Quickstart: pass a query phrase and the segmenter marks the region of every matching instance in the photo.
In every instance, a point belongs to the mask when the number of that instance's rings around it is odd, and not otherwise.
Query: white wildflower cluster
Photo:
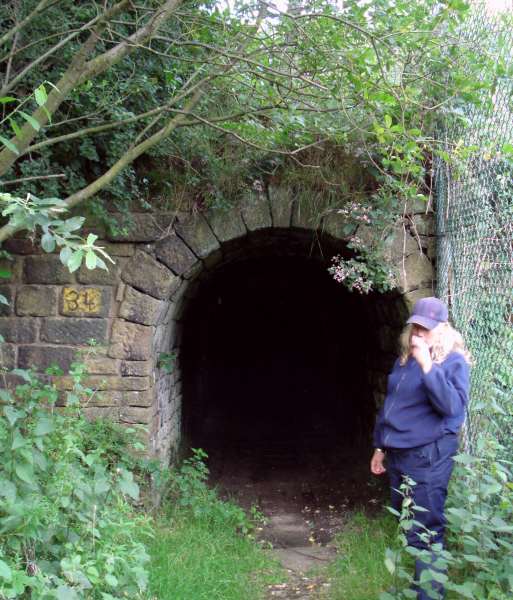
[[[372,220],[372,210],[370,206],[366,206],[355,201],[350,201],[342,208],[337,211],[338,213],[350,218],[359,223],[370,224]]]
[[[335,280],[339,283],[343,283],[349,290],[367,294],[372,290],[372,282],[365,278],[365,264],[354,259],[345,260],[339,255],[332,258],[333,265],[328,270]]]

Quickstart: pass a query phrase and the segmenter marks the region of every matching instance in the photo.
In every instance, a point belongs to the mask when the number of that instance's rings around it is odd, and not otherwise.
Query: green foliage
[[[37,380],[30,371],[16,370],[11,374],[23,380],[13,391],[1,389],[0,445],[3,458],[0,470],[1,491],[0,496],[0,592],[4,598],[55,598],[60,599],[142,597],[147,582],[146,563],[148,558],[140,539],[150,532],[145,517],[136,514],[131,504],[140,494],[132,473],[122,460],[112,462],[110,436],[97,436],[98,425],[92,426],[81,417],[79,406],[91,392],[81,385],[83,366],[75,365],[72,371],[74,389],[67,394],[66,406],[59,408],[59,393],[54,386]]]
[[[199,449],[193,449],[191,457],[185,460],[180,468],[169,473],[160,472],[162,500],[161,514],[156,523],[156,534],[150,544],[151,563],[150,568],[150,592],[161,600],[256,600],[262,598],[265,585],[276,580],[280,572],[278,565],[254,540],[251,534],[255,524],[254,518],[249,518],[241,508],[230,502],[222,501],[213,489],[207,486],[208,469],[205,463],[206,453]]]
[[[191,449],[192,455],[184,461],[178,470],[172,472],[162,486],[162,505],[170,507],[177,506],[189,513],[194,519],[207,522],[215,526],[223,525],[232,530],[237,531],[245,535],[250,534],[255,525],[242,508],[232,502],[222,501],[215,490],[207,485],[209,471],[205,462],[207,455],[202,449]]]
[[[350,516],[348,521],[337,535],[333,541],[337,549],[337,555],[334,561],[328,567],[327,572],[330,582],[329,600],[373,600],[377,598],[380,592],[390,587],[393,578],[383,567],[383,556],[387,547],[394,542],[394,536],[396,529],[395,522],[389,515],[381,514],[374,516],[368,516],[361,512]]]
[[[84,260],[88,269],[100,268],[108,270],[103,258],[112,263],[114,262],[102,248],[94,245],[99,236],[91,233],[84,239],[76,233],[83,225],[85,218],[79,216],[63,219],[60,215],[67,210],[65,203],[57,198],[37,198],[29,193],[23,198],[7,193],[0,192],[0,207],[5,206],[0,214],[9,219],[8,224],[14,227],[18,226],[33,233],[42,231],[41,246],[45,252],[51,253],[60,248],[60,261],[72,272],[78,269]]]
[[[163,352],[159,354],[157,365],[159,369],[160,367],[165,373],[169,374],[173,372],[175,366],[176,356],[176,352],[165,353]]]
[[[118,209],[128,208],[133,198],[153,205],[183,196],[202,206],[232,199],[256,180],[273,177],[291,155],[297,164],[324,169],[322,161],[310,163],[309,149],[347,148],[361,157],[361,167],[372,172],[381,185],[375,200],[400,207],[403,200],[425,190],[430,153],[442,151],[433,135],[441,116],[463,121],[460,106],[487,102],[481,90],[492,89],[497,73],[507,78],[509,66],[474,47],[459,43],[458,28],[470,12],[467,2],[425,0],[415,3],[386,0],[370,3],[317,0],[308,3],[292,18],[269,7],[258,29],[253,4],[242,0],[226,11],[210,2],[188,4],[169,18],[148,48],[143,45],[97,77],[84,80],[69,93],[50,129],[41,130],[43,141],[27,155],[21,155],[10,173],[12,177],[59,173],[67,177],[19,183],[18,196],[29,192],[39,197],[62,197],[93,182],[135,142],[154,132],[169,111],[140,117],[153,110],[182,108],[194,81],[203,75],[209,78],[205,93],[185,123],[129,166],[107,188],[102,196]],[[15,48],[14,65],[30,65],[50,50],[49,57],[43,61],[46,83],[41,83],[38,69],[30,69],[7,98],[23,97],[20,90],[36,89],[24,102],[27,109],[46,105],[46,89],[74,59],[83,40],[74,35],[60,47],[58,62],[51,50],[75,28],[96,16],[97,6],[91,2],[51,5],[23,28],[24,45]],[[117,39],[129,35],[163,3],[148,0],[125,9],[109,27],[113,38],[99,37],[96,53],[110,49]],[[20,8],[8,2],[0,14],[6,32],[13,22],[13,14],[22,19],[37,3],[29,0]],[[6,102],[7,118],[16,123],[15,102]],[[2,46],[6,58],[13,47],[12,38]],[[329,183],[332,174],[326,168],[323,179]],[[91,208],[99,211],[99,200]]]
[[[463,597],[478,600],[489,600],[510,597],[513,593],[513,462],[501,458],[504,454],[504,447],[494,439],[482,436],[477,440],[475,456],[463,454],[456,457],[457,467],[451,493],[447,512],[450,549],[453,557],[452,580],[457,582],[450,587]]]
[[[450,489],[446,511],[447,521],[447,551],[435,544],[431,548],[436,554],[434,570],[426,570],[425,584],[429,587],[431,577],[444,584],[448,591],[447,600],[466,598],[473,600],[502,600],[511,596],[513,590],[513,462],[500,458],[505,449],[495,440],[481,436],[476,443],[477,455],[461,454],[454,458],[457,464]],[[380,600],[402,599],[411,598],[412,570],[410,557],[419,557],[429,563],[431,553],[408,547],[405,533],[411,526],[417,511],[426,509],[414,505],[411,496],[411,487],[416,484],[407,478],[401,487],[403,498],[402,512],[399,516],[398,549],[386,549],[385,566],[395,579],[394,590],[381,594]],[[426,541],[430,540],[431,532],[424,530]]]

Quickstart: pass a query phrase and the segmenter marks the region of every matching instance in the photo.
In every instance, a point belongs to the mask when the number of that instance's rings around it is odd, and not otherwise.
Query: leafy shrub
[[[89,391],[81,385],[83,367],[74,364],[72,374],[75,384],[74,389],[67,394],[66,406],[58,407],[59,393],[53,384],[40,382],[30,371],[17,370],[12,372],[23,380],[14,390],[0,389],[0,449],[3,459],[0,465],[0,595],[4,598],[31,598],[69,600],[84,598],[108,600],[121,597],[140,598],[147,585],[146,563],[148,558],[140,537],[150,533],[146,518],[135,513],[130,501],[138,499],[139,489],[132,474],[120,460],[121,433],[116,428],[112,430],[116,443],[111,457],[108,425],[89,424],[80,414],[79,403]]]
[[[435,570],[426,571],[426,585],[431,577],[443,583],[448,592],[448,599],[465,598],[472,600],[505,600],[513,595],[513,462],[503,459],[504,447],[497,441],[481,435],[476,444],[476,455],[462,454],[455,457],[456,465],[446,509],[447,522],[447,551],[434,544],[432,548],[437,557],[433,565]],[[381,594],[380,600],[415,598],[415,593],[409,588],[412,584],[411,565],[407,555],[423,558],[422,551],[407,546],[405,532],[411,526],[416,510],[423,510],[422,507],[413,506],[409,491],[414,482],[406,481],[401,487],[403,502],[398,531],[399,549],[387,548],[385,566],[396,578],[394,590]],[[430,532],[426,530],[423,535],[430,536]]]
[[[253,509],[251,519],[241,507],[232,502],[221,500],[216,490],[207,485],[209,471],[205,462],[208,456],[202,449],[191,449],[192,455],[183,461],[182,465],[176,470],[169,473],[165,484],[167,488],[162,503],[172,510],[182,510],[190,514],[197,520],[206,521],[213,525],[218,525],[222,524],[228,528],[234,529],[243,534],[250,533],[254,527],[253,521],[261,518],[257,511]]]

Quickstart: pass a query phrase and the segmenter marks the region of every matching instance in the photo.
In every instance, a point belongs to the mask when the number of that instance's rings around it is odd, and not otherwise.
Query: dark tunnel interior
[[[184,434],[189,446],[206,450],[215,469],[217,460],[246,456],[253,460],[255,473],[263,472],[270,461],[277,469],[281,464],[302,468],[306,462],[325,465],[340,452],[354,452],[358,447],[367,461],[375,410],[367,370],[368,348],[377,342],[363,307],[374,299],[350,293],[330,276],[325,262],[305,257],[264,257],[238,261],[219,267],[200,287],[196,298],[189,303],[184,322],[184,340],[181,355],[184,383]]]

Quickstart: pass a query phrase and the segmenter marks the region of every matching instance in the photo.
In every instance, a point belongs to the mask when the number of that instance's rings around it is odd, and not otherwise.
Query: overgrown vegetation
[[[385,564],[393,580],[392,589],[380,595],[380,600],[404,599],[416,597],[411,589],[413,583],[412,558],[419,558],[432,565],[420,582],[423,589],[431,590],[431,578],[443,584],[448,591],[447,598],[451,600],[466,598],[473,600],[506,600],[513,592],[513,462],[501,458],[505,450],[501,444],[483,436],[478,438],[474,455],[460,454],[455,459],[457,464],[451,486],[446,512],[447,520],[447,547],[443,549],[439,543],[430,545],[435,558],[430,552],[407,546],[406,533],[415,519],[416,512],[425,509],[414,505],[411,498],[410,489],[415,482],[405,481],[400,489],[404,497],[402,511],[399,517],[398,533],[396,546],[387,548]],[[432,534],[424,528],[423,534],[428,542]],[[440,598],[440,594],[432,591],[434,599]]]
[[[128,448],[128,435],[112,424],[108,435],[96,424],[89,423],[80,415],[80,407],[92,392],[82,386],[83,366],[76,364],[71,374],[75,382],[74,389],[62,400],[54,384],[40,382],[30,371],[15,370],[11,375],[22,380],[13,391],[1,389],[0,441],[2,456],[0,471],[0,594],[5,598],[56,598],[60,600],[72,600],[76,598],[96,598],[104,600],[121,597],[142,598],[147,586],[147,554],[144,543],[151,532],[150,521],[132,505],[139,498],[139,488],[124,458]],[[120,440],[124,440],[123,452],[115,451]]]
[[[137,457],[142,447],[135,442],[137,432],[108,421],[88,421],[81,415],[81,408],[95,392],[83,386],[84,365],[77,363],[72,366],[73,389],[63,397],[54,385],[37,379],[30,371],[16,370],[7,375],[20,380],[14,390],[0,389],[0,449],[3,455],[0,470],[0,594],[1,598],[76,600],[81,599],[148,598],[150,594],[160,599],[259,599],[267,581],[278,573],[278,568],[251,536],[258,514],[249,516],[238,506],[221,500],[207,484],[206,455],[198,449],[177,471],[170,472],[153,463]],[[158,511],[151,502],[157,494],[160,501]]]
[[[281,570],[277,563],[256,544],[252,532],[261,517],[254,511],[251,519],[239,506],[227,501],[220,500],[215,491],[207,486],[208,469],[205,464],[206,456],[201,450],[194,450],[191,458],[185,460],[181,468],[166,481],[163,502],[163,513],[157,518],[156,527],[157,533],[150,545],[150,554],[152,558],[150,573],[150,590],[160,600],[251,600],[261,598],[266,585],[276,580]]]
[[[384,512],[371,517],[363,513],[353,513],[341,532],[337,534],[334,540],[338,556],[328,568],[327,573],[331,584],[329,595],[329,600],[376,600],[381,592],[389,588],[392,584],[393,578],[384,567],[383,560],[387,547],[393,544],[397,525],[392,516]]]
[[[332,2],[328,0],[313,0],[301,6],[293,2],[284,10],[267,3],[237,2],[230,6],[208,1],[145,0],[137,4],[106,2],[100,10],[97,4],[29,0],[5,2],[0,11],[0,58],[2,117],[0,176],[12,195],[1,199],[6,208],[30,194],[39,199],[63,198],[55,203],[55,211],[80,207],[118,230],[126,225],[111,213],[122,211],[130,223],[130,209],[180,208],[222,206],[260,185],[281,180],[294,165],[292,179],[297,187],[304,174],[340,208],[356,197],[337,156],[349,157],[359,172],[365,171],[367,183],[360,187],[358,199],[386,214],[386,223],[403,212],[406,202],[430,199],[433,156],[458,157],[470,151],[459,143],[447,148],[433,136],[441,118],[465,123],[464,105],[492,105],[492,96],[480,93],[511,73],[502,59],[459,41],[458,29],[469,13],[469,5],[461,0],[398,2],[394,0]],[[10,219],[0,230],[0,242],[20,230],[33,230],[34,222]],[[43,231],[48,245],[58,241],[56,233],[59,212]],[[350,266],[370,282],[375,269],[363,274],[369,251]],[[88,255],[75,249],[73,266]],[[97,253],[88,248],[91,264]]]

